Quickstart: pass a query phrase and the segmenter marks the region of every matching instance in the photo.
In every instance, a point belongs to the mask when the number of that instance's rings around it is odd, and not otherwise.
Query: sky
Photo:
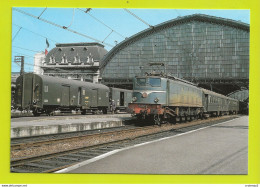
[[[181,9],[127,9],[135,15],[142,19],[144,23],[123,9],[101,9],[95,8],[90,10],[88,14],[84,13],[85,8],[13,8],[12,15],[12,72],[20,72],[20,66],[14,62],[14,56],[25,56],[25,72],[33,72],[34,55],[38,52],[44,51],[46,47],[46,37],[49,43],[49,52],[58,43],[98,42],[104,45],[109,52],[116,43],[123,41],[126,37],[130,37],[135,34],[143,30],[147,29],[150,25],[154,26],[163,22],[182,16],[197,14],[203,14],[230,19],[250,24],[250,10],[197,10],[193,9],[189,10]],[[79,34],[76,34],[37,19],[17,11],[18,9],[35,16],[59,25],[78,32]],[[82,34],[86,36],[79,35]]]

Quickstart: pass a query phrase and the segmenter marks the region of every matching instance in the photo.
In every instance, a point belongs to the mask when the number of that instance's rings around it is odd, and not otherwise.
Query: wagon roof
[[[216,96],[226,99],[235,100],[237,100],[226,96],[212,91],[202,88],[200,89],[205,93],[203,94],[207,94]]]
[[[118,88],[111,87],[110,89],[120,91],[129,92],[133,92],[133,90],[126,89]]]
[[[163,78],[167,79],[174,80],[184,83],[191,85],[196,87],[197,85],[193,83],[183,79],[173,76],[164,74],[159,74],[161,73],[157,74],[149,73],[143,76],[136,76],[136,78],[150,78],[148,77],[157,78]]]
[[[34,74],[35,75],[39,77],[45,82],[54,82],[62,84],[66,84],[77,85],[85,87],[100,88],[104,89],[108,89],[108,87],[102,84],[98,84],[82,81],[76,80],[72,80],[58,77],[54,77],[43,75]],[[27,73],[29,74],[33,74],[34,73]],[[25,75],[27,75],[26,73]]]

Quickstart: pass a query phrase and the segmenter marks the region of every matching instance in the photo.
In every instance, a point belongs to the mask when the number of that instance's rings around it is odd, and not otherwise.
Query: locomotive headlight
[[[146,98],[148,95],[145,91],[142,95],[143,98]]]
[[[132,99],[133,102],[136,102],[137,100],[136,96],[135,98],[134,96]]]
[[[159,101],[158,97],[157,99],[156,97],[154,100],[155,103],[158,103]]]

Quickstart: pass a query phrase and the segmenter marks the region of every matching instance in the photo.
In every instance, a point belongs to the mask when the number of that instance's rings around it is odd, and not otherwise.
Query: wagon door
[[[80,106],[82,105],[82,88],[80,87],[78,87],[78,98],[77,105]]]
[[[70,91],[70,87],[68,86],[62,85],[61,94],[62,94],[61,101],[61,105],[64,106],[69,106]]]
[[[209,104],[210,96],[206,94],[202,94],[204,95],[204,110],[207,111],[209,110]]]
[[[124,92],[120,92],[120,106],[124,106],[125,105],[125,101]]]
[[[32,104],[33,90],[33,84],[34,80],[33,79],[33,75],[29,74],[31,75],[24,75],[23,78],[23,90],[22,94],[23,92],[22,99],[22,106],[23,108],[27,107]]]
[[[98,101],[97,102],[98,98],[98,90],[96,89],[92,89],[94,90],[91,90],[92,99],[91,100],[91,107],[97,107]]]

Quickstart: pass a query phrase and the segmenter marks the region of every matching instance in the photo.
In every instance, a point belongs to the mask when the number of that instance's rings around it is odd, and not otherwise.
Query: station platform
[[[34,136],[54,134],[63,133],[73,132],[98,129],[115,127],[124,126],[126,122],[132,119],[130,114],[108,114],[104,115],[81,115],[59,116],[47,116],[33,117],[29,117],[11,118],[11,138],[27,137]]]
[[[11,110],[11,118],[26,117],[34,117],[33,113],[31,112],[33,111],[23,111],[15,110]],[[66,113],[62,113],[58,111],[57,112],[56,110],[54,114],[58,116],[65,116],[78,114],[79,116],[80,112],[73,111]]]
[[[102,174],[106,173],[127,174],[238,174],[246,175],[248,172],[248,116],[243,116],[226,122],[225,122],[184,133],[158,140],[141,144],[126,148],[115,150],[105,154],[70,167],[57,172],[55,173],[98,173]]]

